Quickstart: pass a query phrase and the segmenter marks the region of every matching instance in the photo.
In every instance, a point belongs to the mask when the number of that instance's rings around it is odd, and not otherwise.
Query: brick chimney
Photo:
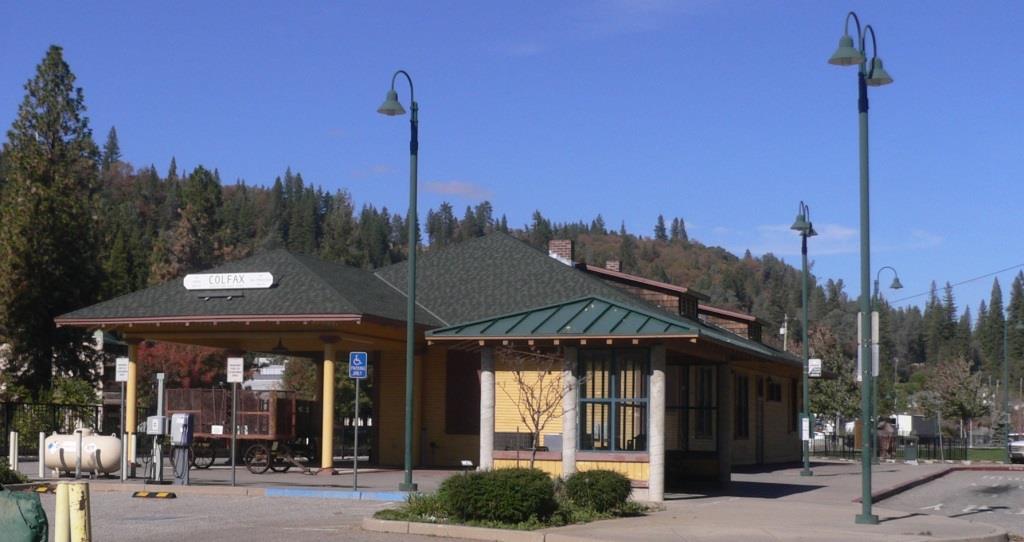
[[[618,260],[608,260],[605,264],[605,268],[612,271],[621,272],[621,262]]]
[[[574,261],[574,244],[572,240],[562,239],[554,239],[549,241],[549,256],[554,258],[567,265],[572,265]]]

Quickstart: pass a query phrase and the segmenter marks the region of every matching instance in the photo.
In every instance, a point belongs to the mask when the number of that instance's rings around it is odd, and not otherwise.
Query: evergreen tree
[[[360,265],[355,252],[355,238],[357,225],[354,216],[354,207],[350,196],[347,191],[340,190],[330,199],[330,206],[325,221],[324,234],[320,250],[320,254],[323,258],[352,265]]]
[[[552,227],[550,221],[544,217],[539,210],[535,210],[532,216],[532,225],[529,227],[528,236],[530,244],[546,251],[548,243],[553,237]]]
[[[989,301],[984,319],[979,315],[978,329],[979,345],[983,365],[989,375],[999,374],[1002,360],[1004,327],[1005,319],[1003,299],[1001,287],[997,277],[993,282]]]
[[[432,248],[442,248],[455,242],[459,224],[454,215],[452,206],[447,202],[442,202],[437,211],[429,210],[427,217],[427,232],[430,244]]]
[[[654,238],[659,241],[668,241],[668,235],[665,222],[663,215],[659,214],[654,228]]]
[[[677,217],[673,219],[671,226],[670,240],[673,242],[688,242],[688,235],[686,231],[684,222],[682,218]]]
[[[116,129],[113,125],[108,133],[106,143],[104,144],[101,161],[101,171],[106,172],[110,170],[112,166],[121,160],[121,154]]]
[[[75,77],[64,60],[61,47],[51,46],[37,69],[36,75],[25,84],[26,94],[3,147],[4,186],[0,201],[0,331],[11,350],[8,375],[38,393],[49,388],[54,376],[90,377],[94,366],[88,361],[94,354],[86,345],[92,341],[86,331],[70,327],[55,328],[54,317],[94,302],[101,286],[94,216],[98,186],[98,150],[92,138],[81,88],[74,87]]]
[[[1024,376],[1024,271],[1013,278],[1009,302],[1007,307],[1008,353],[1008,358],[1010,377],[1010,382],[1019,382]]]
[[[592,221],[590,229],[592,233],[599,235],[605,235],[607,232],[605,222],[601,214],[598,214],[596,218]]]

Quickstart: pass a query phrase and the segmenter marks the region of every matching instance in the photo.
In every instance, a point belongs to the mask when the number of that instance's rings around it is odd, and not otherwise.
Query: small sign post
[[[368,357],[366,352],[350,352],[349,357],[349,378],[355,380],[355,391],[353,427],[353,491],[356,491],[358,487],[358,440],[359,418],[359,399],[360,381],[366,378],[367,374],[367,363]]]
[[[127,432],[124,426],[125,420],[125,388],[129,375],[129,357],[118,357],[115,361],[115,381],[120,383],[120,423],[122,439],[125,439]]]
[[[801,417],[802,440],[807,441],[811,441],[810,426],[810,420],[809,416],[805,415]]]
[[[237,421],[237,385],[243,381],[244,367],[244,358],[240,357],[229,357],[227,360],[227,382],[232,384],[231,442],[231,485],[236,486],[237,433],[238,424]]]

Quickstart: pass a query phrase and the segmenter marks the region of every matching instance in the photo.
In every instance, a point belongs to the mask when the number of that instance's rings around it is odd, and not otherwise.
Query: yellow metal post
[[[321,469],[325,471],[333,471],[333,433],[334,411],[335,379],[335,366],[336,350],[333,342],[325,342],[324,347],[323,378],[322,403],[321,407],[322,417]]]
[[[129,441],[128,454],[128,460],[124,463],[134,462],[135,457],[134,440],[130,436],[135,434],[137,423],[137,370],[138,342],[133,342],[128,344],[128,356],[129,360],[128,369],[128,379],[126,385],[125,410],[125,427],[121,429],[126,434],[125,438]]]
[[[89,493],[88,484],[83,482],[68,484],[69,515],[71,536],[71,542],[91,542],[91,525]]]
[[[68,484],[62,482],[57,484],[56,491],[55,515],[54,524],[54,542],[70,542],[69,505],[69,499]]]

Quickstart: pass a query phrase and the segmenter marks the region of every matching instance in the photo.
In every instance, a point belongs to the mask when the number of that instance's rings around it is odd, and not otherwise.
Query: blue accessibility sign
[[[367,378],[367,364],[368,356],[366,352],[350,352],[349,357],[348,376],[352,379],[363,379]]]

